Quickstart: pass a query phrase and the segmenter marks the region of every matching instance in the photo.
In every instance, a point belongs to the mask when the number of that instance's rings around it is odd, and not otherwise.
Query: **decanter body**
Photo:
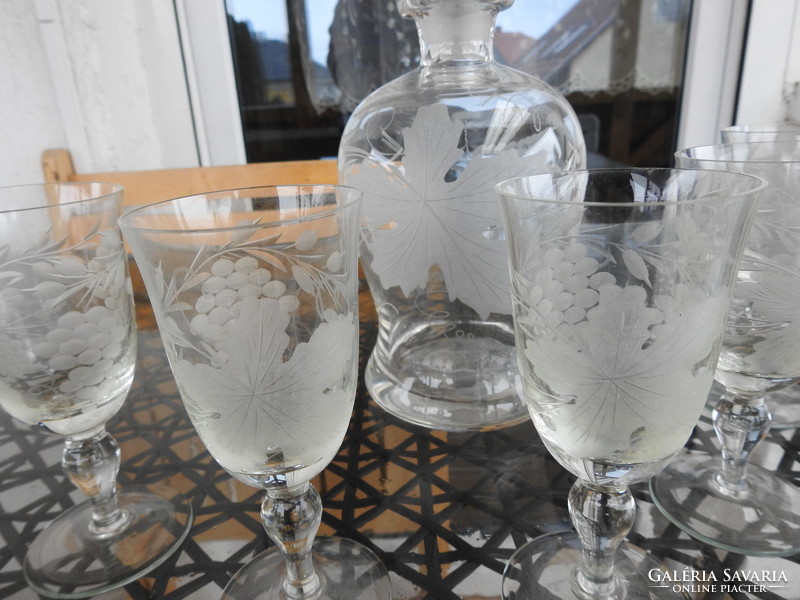
[[[364,192],[363,214],[362,265],[377,308],[379,324],[378,338],[367,367],[366,382],[372,397],[386,410],[408,421],[433,428],[454,431],[498,429],[527,419],[515,355],[506,243],[495,184],[508,178],[542,171],[585,167],[585,147],[577,118],[565,98],[539,79],[496,63],[491,50],[496,13],[514,0],[399,0],[400,13],[416,19],[421,51],[421,67],[377,89],[355,109],[345,128],[339,151],[339,181]]]

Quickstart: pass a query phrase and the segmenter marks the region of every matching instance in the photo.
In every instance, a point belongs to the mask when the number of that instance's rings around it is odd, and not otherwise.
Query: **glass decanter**
[[[527,420],[516,362],[505,234],[493,186],[508,178],[544,171],[585,167],[586,151],[578,119],[566,99],[540,79],[499,64],[493,58],[492,43],[496,13],[512,4],[514,0],[399,0],[401,15],[415,18],[420,39],[421,67],[377,89],[355,109],[344,131],[339,151],[339,181],[364,192],[361,261],[378,311],[379,335],[367,367],[366,382],[371,395],[383,408],[405,420],[428,427],[452,431],[495,429]]]

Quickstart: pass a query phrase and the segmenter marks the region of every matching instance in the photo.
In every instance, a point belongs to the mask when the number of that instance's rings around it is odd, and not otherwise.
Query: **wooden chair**
[[[118,183],[124,186],[124,205],[129,206],[148,204],[162,200],[211,191],[235,188],[268,185],[309,184],[336,184],[338,179],[336,160],[312,160],[263,163],[253,163],[242,165],[153,170],[91,173],[76,173],[69,151],[65,149],[47,149],[42,154],[42,166],[46,182],[92,181]]]

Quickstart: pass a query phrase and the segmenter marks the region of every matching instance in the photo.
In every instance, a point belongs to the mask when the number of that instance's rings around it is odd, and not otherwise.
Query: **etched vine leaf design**
[[[640,442],[653,423],[673,423],[668,434],[677,450],[687,438],[685,411],[701,406],[698,396],[706,393],[713,377],[713,361],[719,348],[719,332],[726,299],[717,293],[718,271],[723,265],[701,263],[716,243],[713,210],[702,217],[695,210],[693,221],[679,214],[667,228],[656,219],[613,224],[575,219],[580,211],[566,211],[566,217],[545,209],[530,232],[530,251],[515,269],[512,288],[516,300],[518,333],[525,341],[526,377],[534,393],[528,399],[542,432],[559,430],[560,445],[573,444],[568,450],[573,456],[602,457],[609,447],[616,447],[621,462],[629,452],[647,452]]]
[[[706,393],[713,377],[713,363],[718,341],[715,328],[707,326],[722,314],[725,299],[712,297],[685,303],[675,311],[676,299],[671,296],[656,298],[654,307],[648,307],[645,288],[636,286],[622,287],[606,283],[597,289],[597,304],[586,311],[585,319],[574,324],[563,322],[557,326],[540,329],[537,336],[527,339],[524,354],[532,367],[540,394],[535,404],[539,419],[551,428],[564,428],[559,437],[571,446],[575,456],[602,457],[609,445],[618,448],[619,461],[630,451],[643,451],[637,444],[643,432],[658,423],[658,429],[675,438],[673,446],[677,451],[686,440],[685,413],[703,405],[696,397]],[[674,422],[674,427],[664,426]]]
[[[66,236],[55,236],[49,229],[21,251],[10,245],[0,246],[0,282],[4,286],[0,295],[0,374],[5,384],[15,391],[13,400],[5,393],[8,412],[28,422],[35,422],[47,414],[53,418],[58,411],[69,411],[94,399],[105,380],[115,377],[116,372],[126,367],[117,365],[118,357],[127,350],[125,342],[130,333],[131,309],[125,267],[125,253],[120,234],[114,230],[99,231],[99,223],[76,240]]]
[[[454,168],[465,159],[465,150],[461,145],[464,134],[463,125],[452,120],[444,103],[421,107],[411,125],[402,131],[405,149],[401,159],[377,164],[367,157],[348,177],[348,183],[365,193],[364,214],[368,223],[367,245],[371,256],[371,268],[379,277],[384,288],[398,286],[406,296],[425,288],[431,267],[438,265],[451,301],[460,300],[485,319],[492,313],[507,314],[510,309],[510,293],[505,242],[502,235],[502,217],[493,187],[496,182],[522,174],[531,168],[532,160],[514,149],[483,156],[480,147],[474,149],[471,158],[454,179]]]
[[[210,452],[224,466],[228,466],[226,458],[235,454],[237,464],[247,464],[252,473],[264,470],[266,465],[261,443],[253,442],[261,436],[273,437],[276,429],[281,431],[280,457],[290,462],[311,448],[324,448],[343,436],[347,421],[340,414],[349,414],[347,407],[350,398],[341,380],[352,373],[353,365],[347,364],[358,330],[353,314],[339,314],[329,310],[308,341],[298,344],[286,360],[291,341],[286,332],[291,320],[290,314],[282,307],[279,300],[270,298],[246,298],[241,301],[238,318],[233,321],[229,336],[219,344],[228,359],[219,366],[182,360],[174,362],[173,367],[189,415]],[[275,472],[285,472],[288,464],[281,462]],[[293,467],[307,466],[310,461],[302,461]]]
[[[124,265],[120,259],[125,251],[117,231],[107,230],[100,232],[95,228],[85,234],[82,238],[71,245],[66,235],[53,239],[49,230],[38,241],[23,251],[15,254],[11,246],[0,246],[0,278],[5,290],[18,300],[25,294],[30,293],[43,308],[52,309],[70,298],[76,308],[90,306],[93,298],[114,298],[125,283]],[[80,298],[71,298],[76,292],[80,292]]]
[[[170,275],[165,274],[161,264],[151,266],[152,300],[157,314],[162,315],[159,326],[166,339],[176,346],[191,349],[215,360],[224,360],[225,353],[220,350],[220,343],[230,336],[230,329],[238,318],[242,300],[266,298],[275,299],[284,311],[291,313],[301,305],[297,293],[304,292],[314,296],[318,313],[325,311],[325,301],[338,309],[345,308],[346,278],[342,271],[344,256],[339,247],[318,249],[318,231],[308,229],[302,232],[290,243],[278,245],[281,235],[255,235],[261,230],[245,228],[220,248],[200,247],[188,267],[175,269]]]
[[[161,264],[151,265],[146,275],[168,355],[187,411],[209,451],[222,466],[259,484],[260,478],[327,463],[344,434],[353,399],[346,381],[356,376],[352,349],[357,347],[357,318],[348,300],[348,276],[339,237],[321,239],[317,230],[305,229],[287,242],[280,241],[283,234],[273,234],[257,228],[237,233],[222,247],[199,246],[184,264],[167,274]]]

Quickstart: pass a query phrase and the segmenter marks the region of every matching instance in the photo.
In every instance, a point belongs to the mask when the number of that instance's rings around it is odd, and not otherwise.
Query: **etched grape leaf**
[[[623,248],[622,253],[623,260],[626,267],[631,274],[638,279],[646,283],[648,287],[652,287],[649,277],[648,269],[645,261],[636,251],[629,248]]]
[[[699,412],[713,376],[708,360],[713,359],[725,309],[724,298],[710,298],[689,302],[678,310],[663,312],[665,320],[659,323],[659,313],[646,305],[646,293],[643,288],[608,285],[599,289],[599,304],[587,312],[587,319],[575,325],[563,325],[526,342],[525,356],[540,388],[556,398],[575,398],[573,403],[558,402],[548,405],[544,396],[536,407],[548,414],[547,420],[560,429],[558,437],[573,445],[574,456],[604,457],[609,446],[625,449],[624,440],[629,440],[634,432],[654,427],[674,438],[673,447],[680,448],[690,433],[686,428],[686,411]]]
[[[411,126],[404,129],[405,155],[400,163],[374,164],[370,158],[348,175],[347,182],[365,193],[364,213],[370,225],[369,250],[372,256],[371,267],[386,289],[397,286],[407,295],[425,287],[431,266],[437,265],[441,271],[451,302],[457,299],[468,305],[483,319],[493,312],[510,313],[510,293],[505,242],[503,238],[500,206],[493,187],[499,181],[529,172],[538,161],[521,156],[515,149],[482,157],[480,148],[474,150],[472,157],[458,176],[453,179],[453,168],[466,157],[459,144],[464,134],[462,125],[450,119],[446,105],[437,104],[419,109]]]
[[[286,332],[291,317],[276,300],[247,298],[241,301],[239,318],[232,324],[231,333],[220,346],[229,359],[219,367],[178,360],[173,366],[187,410],[201,437],[211,453],[224,464],[223,456],[232,453],[249,458],[254,469],[265,457],[257,453],[264,444],[253,442],[259,437],[271,437],[289,461],[309,445],[324,447],[333,436],[343,437],[350,413],[347,407],[354,400],[341,383],[343,375],[354,369],[353,351],[357,329],[353,315],[326,315],[327,321],[318,326],[308,342],[298,344],[290,358],[285,358],[291,339]]]
[[[653,221],[639,225],[634,229],[631,235],[631,239],[638,243],[645,243],[651,241],[661,234],[663,227],[662,223],[658,221]]]
[[[292,274],[301,289],[310,294],[314,294],[317,284],[315,281],[314,276],[310,270],[299,264],[292,266]]]

